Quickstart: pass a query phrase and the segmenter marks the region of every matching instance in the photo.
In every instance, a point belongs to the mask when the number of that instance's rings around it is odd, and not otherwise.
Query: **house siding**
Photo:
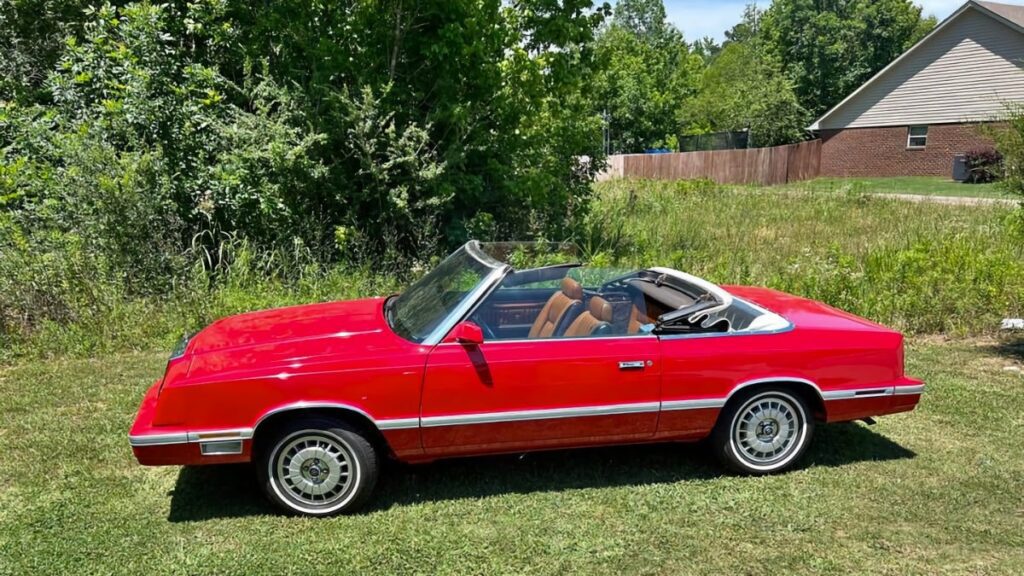
[[[1024,34],[970,7],[885,72],[864,86],[862,90],[820,120],[818,126],[821,130],[925,124],[957,123],[994,120],[1004,112],[1006,102],[1024,100]]]
[[[984,134],[980,124],[946,124],[929,126],[927,145],[922,149],[907,149],[907,126],[859,128],[821,131],[821,175],[836,177],[936,176],[951,177],[953,156],[977,148],[991,147],[992,143]]]

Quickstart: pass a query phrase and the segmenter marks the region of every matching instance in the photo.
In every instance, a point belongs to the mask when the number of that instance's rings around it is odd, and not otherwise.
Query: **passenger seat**
[[[613,316],[613,309],[611,304],[603,298],[595,296],[590,299],[587,310],[577,317],[565,332],[563,337],[582,337],[613,334],[612,320]]]
[[[529,332],[528,338],[545,338],[560,335],[567,325],[574,320],[582,308],[583,289],[582,285],[567,276],[561,282],[560,290],[554,293],[549,299],[535,320]]]
[[[655,320],[649,317],[634,303],[632,307],[628,323],[627,334],[637,334],[643,325],[653,323]]]

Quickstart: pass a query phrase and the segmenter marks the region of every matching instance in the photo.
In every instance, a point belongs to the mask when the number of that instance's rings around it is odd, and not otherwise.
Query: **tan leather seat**
[[[576,318],[564,333],[564,337],[583,337],[611,333],[613,314],[613,306],[603,298],[595,296],[590,299],[587,310]]]
[[[627,327],[627,333],[631,334],[635,334],[639,333],[641,327],[645,324],[649,324],[654,322],[654,320],[641,311],[639,307],[634,304],[633,303]]]
[[[572,319],[575,313],[582,307],[583,287],[573,279],[567,277],[562,280],[560,290],[551,296],[541,311],[530,329],[528,338],[545,338],[560,334],[561,329]]]

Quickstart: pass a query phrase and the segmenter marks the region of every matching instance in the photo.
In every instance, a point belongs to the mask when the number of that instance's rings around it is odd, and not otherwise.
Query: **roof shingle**
[[[1024,27],[1024,5],[1008,4],[999,3],[981,0],[974,0],[977,4],[1021,27]]]

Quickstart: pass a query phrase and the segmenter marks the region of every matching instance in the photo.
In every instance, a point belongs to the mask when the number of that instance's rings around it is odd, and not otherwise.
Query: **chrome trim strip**
[[[585,341],[606,341],[616,339],[624,339],[635,340],[639,338],[644,338],[657,339],[656,335],[652,334],[636,334],[618,334],[598,335],[586,337],[558,337],[536,338],[515,338],[491,340],[487,340],[479,346],[483,347],[509,343],[541,343],[562,342]],[[462,344],[455,342],[440,343],[439,346],[450,345],[462,346]]]
[[[420,424],[419,418],[405,418],[403,419],[391,419],[376,421],[374,422],[379,430],[393,430],[418,428]]]
[[[468,425],[552,419],[657,412],[660,408],[660,402],[645,402],[639,403],[553,409],[530,410],[424,417],[419,420],[423,428],[459,425]]]
[[[860,399],[887,396],[892,395],[894,388],[890,386],[882,388],[872,388],[852,389],[828,391],[822,392],[822,399],[827,400]]]
[[[377,421],[363,410],[347,404],[331,402],[315,402],[300,401],[277,407],[266,412],[257,420],[253,427],[255,431],[263,421],[273,415],[283,412],[293,410],[317,408],[332,408],[349,410],[358,414],[375,423]]]
[[[199,442],[206,442],[230,440],[238,440],[251,439],[253,436],[253,428],[241,428],[237,429],[213,430],[188,432],[187,436],[190,443]]]
[[[708,398],[706,399],[680,400],[665,401],[661,402],[661,411],[674,411],[713,408],[722,408],[728,399],[722,398]]]
[[[188,443],[188,433],[169,433],[167,434],[129,435],[129,444],[133,447],[155,446]]]
[[[273,415],[283,412],[294,410],[320,408],[326,408],[347,410],[358,414],[364,417],[372,423],[380,430],[392,430],[419,427],[419,417],[392,419],[375,419],[364,410],[348,404],[332,402],[315,402],[300,401],[275,408],[263,414],[252,428],[256,429],[264,420]]]
[[[812,387],[823,400],[825,399],[820,388],[816,383],[804,378],[789,376],[774,376],[772,377],[758,378],[742,382],[731,390],[727,396],[726,401],[730,399],[738,392],[742,389],[754,385],[772,383],[784,383],[786,382],[804,384]]]
[[[255,429],[263,420],[274,414],[290,410],[309,408],[333,408],[350,410],[364,416],[376,425],[379,430],[393,430],[496,423],[568,418],[716,408],[722,408],[739,390],[753,385],[776,382],[791,382],[805,384],[813,387],[824,401],[870,398],[894,395],[918,395],[924,391],[925,385],[900,386],[823,391],[812,381],[796,377],[770,377],[746,381],[733,388],[725,398],[680,399],[666,401],[550,409],[526,410],[471,414],[375,420],[362,410],[346,404],[323,402],[300,402],[276,408],[263,415],[253,428],[245,428],[177,433],[129,436],[131,446],[136,447],[192,443],[205,443],[252,439]]]
[[[223,441],[252,439],[254,429],[248,428],[240,428],[238,429],[212,430],[189,432],[158,434],[129,435],[129,444],[134,447],[152,446]]]

